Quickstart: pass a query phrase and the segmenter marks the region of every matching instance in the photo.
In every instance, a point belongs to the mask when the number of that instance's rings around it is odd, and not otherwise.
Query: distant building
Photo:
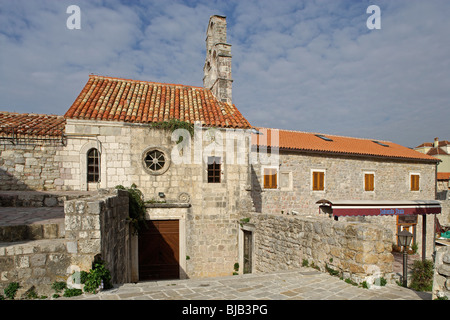
[[[437,167],[437,185],[438,191],[448,190],[450,187],[449,180],[450,182],[450,142],[446,140],[442,141],[439,141],[439,138],[435,138],[434,143],[426,142],[416,147],[415,150],[422,153],[435,157],[441,161]]]

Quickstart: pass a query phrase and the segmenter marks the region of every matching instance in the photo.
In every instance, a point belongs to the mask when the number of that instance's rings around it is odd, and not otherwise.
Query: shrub
[[[410,288],[419,291],[432,291],[433,280],[434,272],[434,266],[432,260],[415,260],[413,266],[412,273],[412,277],[411,281]]]

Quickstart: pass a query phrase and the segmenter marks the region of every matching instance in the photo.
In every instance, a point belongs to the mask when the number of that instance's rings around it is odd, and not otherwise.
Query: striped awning
[[[328,210],[322,210],[331,213],[335,216],[383,216],[406,215],[441,214],[441,203],[436,200],[407,200],[403,201],[375,200],[346,200],[332,201],[323,199],[316,202],[318,204],[322,207],[324,207]]]

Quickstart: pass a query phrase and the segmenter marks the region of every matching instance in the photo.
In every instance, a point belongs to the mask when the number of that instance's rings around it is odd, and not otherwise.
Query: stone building
[[[406,229],[414,234],[414,241],[420,248],[422,244],[422,219],[415,218],[411,221],[401,215],[376,217],[367,211],[369,205],[375,206],[377,209],[387,207],[400,208],[409,200],[434,200],[436,196],[436,185],[435,181],[437,159],[391,142],[294,131],[259,128],[260,135],[253,134],[252,145],[254,151],[261,150],[270,154],[273,148],[272,156],[278,158],[278,162],[266,165],[261,161],[252,167],[252,198],[257,212],[265,214],[304,215],[319,215],[328,216],[328,211],[320,213],[320,204],[345,202],[349,205],[361,207],[356,212],[360,217],[346,217],[353,214],[346,214],[338,219],[366,221],[373,221],[393,231],[392,244],[397,242],[395,235],[401,229]],[[434,240],[433,235],[434,221],[433,217],[426,222],[429,236],[426,240],[427,256],[432,257]],[[439,203],[430,201],[430,205],[439,206]],[[321,209],[330,209],[322,206]]]
[[[146,219],[149,225],[136,237],[127,234],[122,219],[114,220],[116,215],[122,217],[126,203],[122,195],[67,201],[64,208],[67,253],[86,269],[94,253],[100,252],[112,262],[129,258],[130,264],[119,262],[120,270],[128,270],[122,281],[131,281],[170,278],[194,278],[269,270],[273,259],[282,259],[279,267],[298,266],[303,256],[313,258],[321,266],[330,252],[339,256],[339,269],[364,274],[367,262],[374,263],[374,252],[382,256],[383,264],[389,264],[390,241],[395,242],[396,226],[419,228],[422,221],[404,223],[397,216],[373,218],[377,223],[366,227],[352,224],[362,222],[354,218],[342,218],[333,225],[327,214],[320,212],[320,200],[332,202],[339,200],[435,200],[436,159],[393,143],[273,129],[253,128],[232,102],[231,47],[227,42],[225,16],[211,16],[207,30],[203,87],[159,83],[91,75],[79,95],[64,116],[21,114],[0,112],[0,190],[7,191],[87,192],[136,185],[148,201]],[[365,245],[330,247],[327,254],[311,240],[325,233],[327,242],[340,242],[333,238],[344,234],[353,245],[361,236]],[[372,242],[377,242],[373,252],[360,252]],[[394,231],[390,233],[374,229],[381,224]],[[350,253],[356,260],[349,264],[343,257]],[[120,249],[114,244],[114,236],[120,237]],[[113,208],[116,201],[122,209]],[[421,243],[421,236],[417,233],[416,240]],[[292,227],[299,232],[293,235]]]

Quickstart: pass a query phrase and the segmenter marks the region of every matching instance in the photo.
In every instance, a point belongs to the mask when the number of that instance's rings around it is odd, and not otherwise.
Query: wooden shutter
[[[369,173],[365,174],[365,191],[374,191],[374,174],[367,174]]]
[[[411,177],[411,191],[419,191],[419,177],[421,176],[412,174]]]
[[[269,189],[276,189],[277,187],[277,170],[275,169],[265,168],[264,171],[264,188]]]
[[[313,190],[315,191],[319,191],[324,190],[324,172],[313,172]]]

